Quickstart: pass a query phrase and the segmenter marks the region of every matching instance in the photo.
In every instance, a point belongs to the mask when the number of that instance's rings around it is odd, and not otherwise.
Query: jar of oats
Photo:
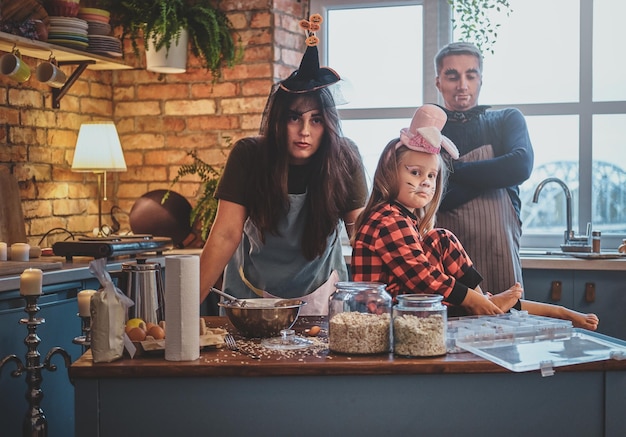
[[[329,326],[328,330],[329,350],[336,352],[348,354],[367,354],[388,353],[391,349],[391,324],[392,298],[385,290],[386,284],[371,282],[339,282],[335,284],[336,291],[331,295],[329,302]]]
[[[393,350],[396,355],[411,357],[426,357],[437,356],[446,354],[447,314],[446,306],[442,304],[442,295],[426,294],[397,295],[397,303],[393,308]]]

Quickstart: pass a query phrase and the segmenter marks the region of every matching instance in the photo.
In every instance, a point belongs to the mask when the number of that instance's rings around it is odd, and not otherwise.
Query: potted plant
[[[501,25],[497,20],[504,15],[507,17],[512,13],[512,9],[508,0],[448,0],[448,4],[450,5],[455,16],[452,20],[453,28],[459,30],[461,40],[474,43],[481,51],[494,53],[494,47],[497,37],[497,31]]]
[[[118,1],[106,0],[111,14],[111,23],[113,27],[120,26],[122,30],[122,40],[129,37],[136,55],[139,54],[139,40],[143,36],[144,48],[148,51],[151,45],[157,50],[165,49],[168,54],[171,48],[177,44],[183,31],[187,30],[192,52],[201,60],[203,66],[211,71],[214,79],[220,78],[223,64],[231,66],[241,58],[240,46],[235,37],[232,25],[226,14],[209,0],[126,0]],[[187,46],[183,44],[183,48],[186,54]]]
[[[176,184],[183,177],[189,175],[195,175],[199,177],[201,182],[198,192],[196,205],[192,207],[190,215],[190,224],[193,228],[197,223],[200,227],[200,235],[203,241],[206,241],[216,215],[218,202],[214,195],[222,171],[221,167],[212,166],[199,158],[196,151],[190,151],[186,154],[191,157],[193,161],[191,164],[184,164],[178,169],[176,177],[172,181],[170,187]],[[162,198],[162,204],[166,201],[169,195],[169,189]],[[226,141],[230,142],[229,137]]]

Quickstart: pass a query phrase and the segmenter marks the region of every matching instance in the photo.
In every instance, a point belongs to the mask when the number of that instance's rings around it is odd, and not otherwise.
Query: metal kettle
[[[137,259],[136,262],[122,263],[122,271],[118,282],[118,286],[129,298],[133,300],[134,305],[128,308],[128,319],[135,318],[141,318],[147,323],[157,323],[165,319],[164,302],[164,290],[162,278],[162,266],[157,262],[148,262],[144,259]]]

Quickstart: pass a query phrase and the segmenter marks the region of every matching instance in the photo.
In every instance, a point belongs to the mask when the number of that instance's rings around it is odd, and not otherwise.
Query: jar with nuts
[[[391,320],[392,298],[385,290],[386,284],[371,282],[339,282],[335,285],[336,291],[330,296],[329,307],[329,325],[328,332],[329,350],[336,352],[350,354],[367,354],[388,353],[391,349]]]

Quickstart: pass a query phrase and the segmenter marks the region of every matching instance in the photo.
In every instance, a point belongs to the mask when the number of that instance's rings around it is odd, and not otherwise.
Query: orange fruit
[[[165,338],[165,332],[161,327],[157,325],[154,325],[148,329],[147,334],[147,335],[152,336],[155,340],[159,340]]]
[[[143,329],[138,327],[135,327],[130,329],[127,333],[131,341],[144,341],[146,338],[146,333]]]

